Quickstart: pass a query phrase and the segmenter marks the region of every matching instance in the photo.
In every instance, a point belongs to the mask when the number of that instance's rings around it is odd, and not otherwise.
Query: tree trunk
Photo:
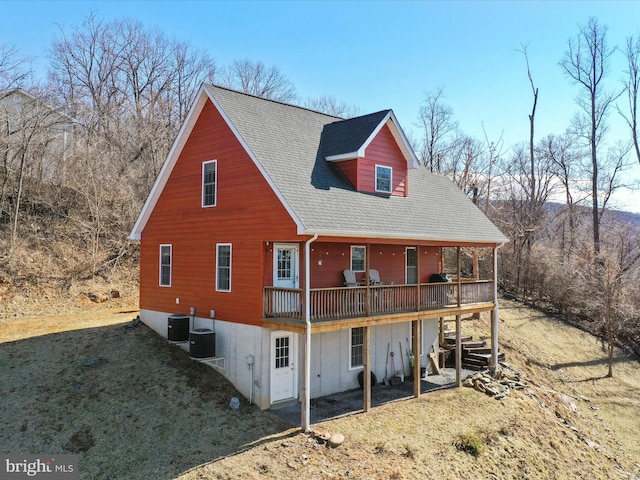
[[[21,155],[21,159],[20,166],[18,174],[18,188],[15,201],[15,206],[13,218],[13,224],[11,240],[10,248],[9,253],[11,257],[13,251],[17,237],[17,229],[19,214],[23,183],[24,171],[26,152],[22,149]]]

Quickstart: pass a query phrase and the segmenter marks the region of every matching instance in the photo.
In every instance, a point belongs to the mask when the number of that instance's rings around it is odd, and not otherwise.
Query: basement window
[[[350,343],[350,369],[358,368],[364,366],[364,327],[351,328]]]

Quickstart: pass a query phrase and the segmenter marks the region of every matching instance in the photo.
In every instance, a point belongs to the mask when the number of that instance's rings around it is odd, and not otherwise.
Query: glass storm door
[[[274,260],[273,269],[274,275],[273,286],[284,289],[297,289],[299,284],[298,263],[299,250],[297,245],[276,244],[274,247]],[[273,307],[274,313],[297,312],[301,309],[301,302],[300,293],[296,291],[282,290],[274,290]]]
[[[417,271],[417,251],[415,247],[407,247],[405,251],[406,267],[406,284],[418,284]]]
[[[298,288],[298,245],[280,245],[276,244],[274,250],[274,286],[285,288]]]

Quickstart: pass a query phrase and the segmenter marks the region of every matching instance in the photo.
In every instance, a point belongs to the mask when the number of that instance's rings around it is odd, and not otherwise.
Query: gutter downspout
[[[498,249],[502,247],[504,243],[500,244],[493,248],[493,298],[495,307],[492,313],[491,338],[491,372],[493,375],[498,367],[498,330],[499,318],[498,295],[498,289],[497,285],[498,281],[498,264],[497,259]]]
[[[310,244],[318,238],[317,232],[313,237],[305,242],[305,282],[304,289],[305,301],[304,318],[306,330],[305,331],[305,343],[303,363],[304,365],[304,372],[302,396],[303,401],[301,419],[301,427],[304,432],[309,432],[310,428],[310,378],[311,370],[310,366],[311,334],[311,327],[310,290]]]

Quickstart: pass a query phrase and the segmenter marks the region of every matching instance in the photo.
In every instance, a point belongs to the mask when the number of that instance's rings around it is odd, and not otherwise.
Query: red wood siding
[[[358,183],[359,179],[358,172],[358,162],[357,158],[352,160],[349,160],[338,162],[338,166],[353,185],[357,189],[355,190],[360,190]]]
[[[421,247],[419,250],[419,283],[427,283],[431,274],[440,273],[440,257],[442,254],[442,249],[439,247]]]
[[[265,264],[269,262],[265,249],[266,241],[278,240],[291,243],[299,241],[294,223],[269,186],[213,105],[209,100],[201,113],[141,236],[140,307],[146,309],[187,314],[190,307],[195,307],[197,316],[208,317],[210,309],[215,309],[217,318],[251,324],[259,324],[262,316],[262,292]],[[232,292],[219,292],[215,291],[216,265],[216,243],[232,243]],[[217,160],[217,207],[201,208],[201,177],[202,161]],[[172,244],[172,287],[159,287],[159,244]]]
[[[311,288],[328,288],[344,285],[343,270],[350,269],[350,245],[364,245],[364,243],[340,243],[314,242],[311,247],[310,260]],[[381,279],[384,283],[405,284],[405,248],[414,245],[369,244],[369,250],[370,268],[379,270]],[[420,283],[427,282],[431,274],[440,272],[440,263],[441,247],[419,247],[419,261]],[[356,278],[358,282],[364,282],[365,274],[357,271]],[[318,264],[322,259],[322,265]]]
[[[364,158],[358,159],[359,164],[358,173],[358,191],[375,192],[375,166],[380,165],[391,167],[393,176],[392,181],[392,195],[401,196],[408,196],[407,175],[407,163],[390,130],[386,124],[369,145],[366,150]]]

